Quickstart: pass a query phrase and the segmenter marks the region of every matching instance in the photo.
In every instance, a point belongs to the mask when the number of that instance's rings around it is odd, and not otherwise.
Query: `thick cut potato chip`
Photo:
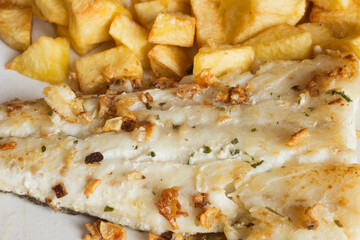
[[[344,53],[355,53],[358,58],[360,58],[360,36],[358,35],[354,36],[344,38],[337,40],[335,39],[324,46],[325,49],[339,50]]]
[[[186,70],[191,66],[192,62],[191,57],[187,55],[185,49],[179,47],[173,46],[157,45],[149,52],[149,56],[151,67],[156,77],[166,77],[179,79],[186,75]]]
[[[81,56],[85,55],[90,52],[98,46],[98,44],[86,45],[82,46],[78,46],[71,36],[67,27],[66,26],[58,25],[57,26],[57,30],[56,28],[57,35],[61,37],[65,37],[69,40],[70,44],[70,45],[75,52]]]
[[[143,75],[142,65],[134,53],[125,46],[119,46],[81,59],[80,59],[75,62],[76,73],[79,81],[81,91],[85,93],[96,93],[105,92],[107,84],[119,79],[128,80],[135,80],[142,79]]]
[[[69,31],[75,42],[80,46],[89,45],[106,41],[111,39],[111,36],[109,34],[109,28],[115,14],[119,13],[128,14],[130,17],[130,13],[120,5],[114,1],[106,0],[90,0],[86,1],[80,0],[65,0],[68,7],[70,17],[69,24]]]
[[[324,24],[318,23],[304,23],[299,25],[298,26],[298,27],[306,31],[310,32],[312,39],[313,45],[318,45],[322,46],[327,43],[331,41],[335,40],[331,32]]]
[[[60,37],[54,39],[54,38],[43,36],[37,40],[25,51],[20,55],[15,58],[6,65],[6,68],[17,71],[22,74],[28,77],[51,83],[57,84],[65,81],[68,75],[69,65],[69,53],[70,49],[68,39]]]
[[[223,43],[225,40],[225,33],[224,28],[222,22],[222,18],[221,13],[219,8],[219,4],[211,0],[191,0],[192,11],[193,11],[196,21],[196,33],[197,43],[199,47],[206,45],[208,42]]]
[[[40,10],[46,21],[62,25],[68,25],[68,21],[69,17],[65,4],[63,0],[34,0],[34,1],[36,5]]]
[[[193,72],[194,76],[196,76],[206,69],[209,69],[210,73],[216,77],[220,76],[233,71],[238,70],[242,72],[247,71],[253,63],[255,54],[252,48],[248,46],[242,47],[244,46],[237,47],[224,45],[217,49],[212,49],[208,47],[204,47],[200,49],[198,53],[194,59],[194,65]]]
[[[283,24],[268,29],[254,37],[245,42],[243,45],[249,45],[253,47],[256,56],[260,61],[264,62],[272,60],[300,60],[311,57],[312,53],[312,39],[310,33],[302,29],[287,24]]]
[[[150,50],[153,46],[148,40],[148,34],[147,30],[142,27],[135,22],[131,19],[126,16],[118,14],[114,19],[111,25],[109,33],[115,41],[117,45],[123,44],[131,50],[137,55],[141,62],[144,68],[149,68],[149,60],[147,55]]]
[[[166,7],[161,1],[157,0],[158,1],[141,2],[134,5],[135,11],[141,25],[145,27],[148,31],[150,31],[157,16],[159,12],[164,12],[168,9]]]
[[[193,45],[195,33],[195,19],[187,15],[179,13],[159,13],[157,17],[149,35],[149,41],[155,44],[171,45],[185,47],[190,47]]]
[[[286,23],[291,25],[295,25],[302,18],[305,13],[306,4],[306,0],[289,0],[285,1],[277,0],[279,1],[267,0],[223,0],[221,6],[222,11],[224,15],[224,22],[227,32],[228,42],[241,43],[268,28],[279,24]]]
[[[346,10],[340,11],[327,11],[319,7],[313,6],[310,17],[311,22],[317,22],[325,24],[330,30],[335,37],[346,37],[360,32],[360,6],[353,2]]]
[[[6,8],[0,8],[0,38],[7,44],[12,48],[20,51],[24,51],[30,46],[31,42],[31,36],[32,16],[32,12],[31,8],[27,7],[18,8],[16,7],[10,7]]]
[[[350,0],[311,0],[315,5],[327,10],[343,10],[347,8],[349,6]]]

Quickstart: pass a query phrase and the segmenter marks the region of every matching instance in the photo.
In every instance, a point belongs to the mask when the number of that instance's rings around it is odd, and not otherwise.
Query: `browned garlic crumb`
[[[90,179],[85,187],[84,196],[85,194],[86,198],[89,198],[90,194],[94,193],[96,189],[101,183],[101,179]]]
[[[292,135],[290,140],[287,142],[287,146],[293,146],[297,145],[301,143],[310,135],[309,131],[305,128],[303,129],[302,129]]]
[[[86,234],[83,239],[86,240],[126,240],[127,238],[126,230],[120,226],[115,224],[98,220],[98,221],[93,222],[85,225],[90,234]]]

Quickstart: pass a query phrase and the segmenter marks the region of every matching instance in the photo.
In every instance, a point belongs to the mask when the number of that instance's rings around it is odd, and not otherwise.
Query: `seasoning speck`
[[[107,205],[106,205],[104,209],[104,212],[113,212],[114,210],[114,208]]]
[[[251,131],[252,132],[254,132],[258,130],[256,128],[252,128]]]
[[[217,107],[217,110],[221,111],[225,111],[225,107]]]
[[[208,154],[212,152],[212,150],[209,146],[205,146],[204,144],[203,149],[203,153],[204,153]]]
[[[99,152],[95,152],[93,153],[92,153],[87,156],[86,155],[85,162],[86,164],[92,166],[96,166],[100,165],[100,163],[104,158],[104,156]]]
[[[261,165],[264,161],[265,160],[261,160],[261,161],[251,164],[251,167],[256,168]]]
[[[155,152],[151,151],[148,155],[148,156],[155,157],[156,156]]]
[[[48,111],[48,116],[52,116],[54,111],[54,109],[52,109]]]
[[[235,138],[230,142],[234,145],[238,143],[239,143],[238,139],[236,138]]]

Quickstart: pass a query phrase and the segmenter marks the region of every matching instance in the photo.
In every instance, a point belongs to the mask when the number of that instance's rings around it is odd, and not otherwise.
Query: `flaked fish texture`
[[[358,165],[347,165],[356,162],[355,112],[360,92],[359,62],[353,55],[341,56],[334,53],[299,62],[271,62],[261,67],[256,73],[232,74],[222,78],[222,84],[204,89],[190,81],[175,88],[161,90],[157,89],[118,95],[78,96],[66,85],[51,86],[45,89],[45,99],[24,102],[14,101],[1,105],[0,111],[0,190],[13,192],[20,195],[29,195],[55,208],[66,208],[96,216],[116,223],[159,234],[168,231],[193,233],[225,231],[228,239],[289,238],[295,239],[302,231],[319,236],[340,236],[352,239],[358,235],[354,225],[338,214],[353,216],[354,222],[358,221],[359,213],[348,211],[347,206],[328,198],[337,188],[339,196],[349,200],[356,199],[357,171],[348,171],[352,178],[336,172],[357,169]],[[316,179],[320,178],[317,182],[309,180],[302,190],[295,188],[302,178]],[[315,217],[306,217],[310,212],[321,212]],[[341,186],[355,186],[344,193]],[[317,198],[311,194],[300,195],[301,191],[316,193]],[[296,217],[298,213],[304,214],[304,222]],[[277,226],[273,221],[282,222]],[[296,178],[301,172],[304,176]],[[325,187],[326,177],[329,184]],[[313,171],[313,175],[304,174]],[[333,225],[329,226],[331,217]]]

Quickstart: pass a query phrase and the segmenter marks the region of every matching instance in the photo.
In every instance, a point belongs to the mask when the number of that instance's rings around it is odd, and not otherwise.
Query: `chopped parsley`
[[[258,130],[256,128],[252,128],[251,131],[252,132],[254,132]]]
[[[240,151],[239,149],[234,149],[236,150],[230,150],[230,153],[232,156],[237,155],[241,152]]]
[[[194,151],[193,153],[191,153],[190,157],[194,157],[195,153]]]
[[[217,110],[221,111],[225,111],[225,107],[217,107]]]
[[[343,227],[342,223],[338,220],[334,220],[334,222],[338,227],[342,228]]]
[[[341,91],[331,90],[326,93],[329,94],[335,95],[335,94],[339,95],[344,98],[347,102],[352,102],[352,100],[343,92],[345,91]]]
[[[167,103],[164,102],[161,102],[160,101],[159,106],[163,106]]]
[[[155,152],[151,151],[148,155],[148,156],[155,157],[156,156]]]
[[[54,109],[52,109],[48,111],[48,116],[52,116],[54,112]]]
[[[261,160],[261,161],[251,164],[251,167],[256,168],[261,165],[264,161],[265,160]]]
[[[138,145],[136,145],[135,147],[134,145],[134,150],[137,150],[138,149]]]
[[[311,112],[315,110],[315,107],[308,107],[308,110],[312,111]]]
[[[272,91],[270,94],[271,95],[273,95]]]
[[[304,114],[306,115],[304,116],[309,117],[309,114],[307,113]]]
[[[234,145],[238,143],[239,143],[238,139],[236,138],[235,138],[230,142]]]
[[[203,153],[204,153],[208,154],[212,152],[212,150],[209,146],[205,146],[204,144],[203,149]]]
[[[180,126],[181,125],[177,125],[172,123],[172,128],[174,129],[178,129]]]
[[[242,153],[251,157],[252,160],[254,160],[254,157],[245,151],[242,152]]]
[[[41,148],[41,151],[44,152],[46,151],[46,146],[43,145]]]
[[[160,120],[160,116],[159,115],[155,115],[155,119],[158,120]]]
[[[151,110],[152,108],[153,107],[148,104],[144,105],[146,106],[146,109]]]
[[[104,212],[113,212],[114,210],[114,208],[107,205],[106,205],[104,209]]]

